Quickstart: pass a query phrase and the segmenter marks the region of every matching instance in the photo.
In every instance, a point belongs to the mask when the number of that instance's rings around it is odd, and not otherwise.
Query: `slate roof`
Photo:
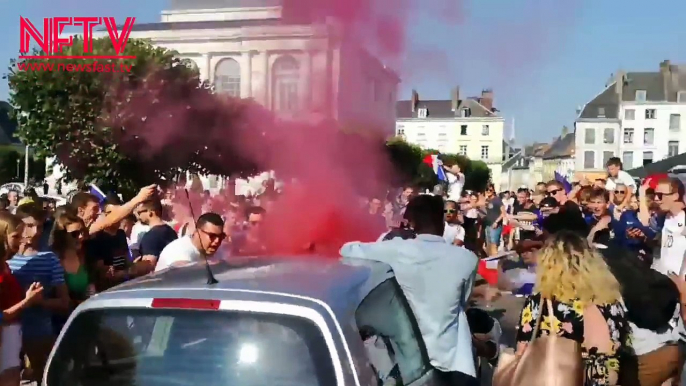
[[[570,157],[573,156],[575,145],[575,137],[574,133],[569,133],[565,135],[560,137],[551,144],[549,149],[543,154],[542,159],[550,159]]]
[[[544,143],[539,143],[535,142],[534,144],[525,146],[524,151],[524,155],[527,157],[542,157],[546,151],[547,151],[550,146],[550,144]]]
[[[585,105],[578,118],[586,119],[599,117],[599,110],[600,108],[604,109],[605,119],[618,119],[619,99],[613,82],[607,89],[597,96],[591,101]]]
[[[463,108],[469,108],[471,111],[471,118],[486,117],[497,117],[496,113],[490,111],[474,98],[459,100],[458,106],[455,112],[452,111],[452,100],[419,100],[415,112],[412,112],[412,100],[406,100],[398,101],[396,105],[396,117],[402,119],[417,118],[417,113],[420,108],[427,108],[427,118],[452,118],[459,117]]]
[[[170,7],[167,9],[174,10],[212,9],[246,7],[257,7],[278,6],[282,5],[283,0],[170,0]]]
[[[663,62],[660,66],[666,66],[664,70],[649,72],[630,72],[625,75],[622,90],[621,101],[626,102],[636,101],[636,90],[646,90],[646,102],[677,102],[678,91],[686,91],[686,68]],[[605,119],[617,119],[620,101],[616,89],[616,82],[612,82],[606,89],[587,104],[579,115],[579,119],[603,119],[599,113],[599,108],[604,108]]]

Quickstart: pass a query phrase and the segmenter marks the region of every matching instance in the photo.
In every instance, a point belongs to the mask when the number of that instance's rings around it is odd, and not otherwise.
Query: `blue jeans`
[[[485,240],[487,245],[495,244],[496,246],[500,244],[502,232],[503,229],[501,225],[494,229],[491,225],[484,225],[485,229]]]

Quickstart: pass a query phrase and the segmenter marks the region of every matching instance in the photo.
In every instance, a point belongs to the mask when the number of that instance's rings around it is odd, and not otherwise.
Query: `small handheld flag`
[[[104,192],[94,184],[90,184],[89,187],[89,193],[95,196],[99,201],[101,205],[104,203],[106,196]]]
[[[555,171],[554,174],[555,180],[561,183],[564,187],[566,193],[568,193],[572,190],[572,186],[570,182],[567,180],[568,179],[559,173],[560,172]]]
[[[423,162],[431,167],[434,171],[437,176],[438,180],[447,182],[448,181],[443,165],[442,161],[438,157],[438,155],[434,154],[432,155],[428,155],[424,158]]]

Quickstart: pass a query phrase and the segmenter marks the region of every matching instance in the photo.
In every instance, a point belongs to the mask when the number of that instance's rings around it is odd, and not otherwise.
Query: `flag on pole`
[[[434,155],[428,155],[424,158],[423,162],[431,167],[434,171],[437,176],[438,180],[446,182],[448,181],[442,162],[435,153]]]

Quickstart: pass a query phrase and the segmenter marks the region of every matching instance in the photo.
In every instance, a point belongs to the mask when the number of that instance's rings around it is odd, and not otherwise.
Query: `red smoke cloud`
[[[153,73],[146,81],[114,93],[115,99],[132,98],[123,111],[108,115],[118,117],[119,125],[127,128],[118,140],[131,157],[143,157],[155,168],[163,169],[169,165],[200,163],[214,173],[229,175],[235,172],[274,170],[278,178],[286,183],[283,193],[268,214],[264,228],[266,240],[273,254],[303,253],[307,245],[314,243],[316,253],[335,256],[342,243],[353,240],[371,241],[376,239],[383,230],[358,203],[361,196],[384,195],[394,179],[392,166],[387,156],[384,142],[392,127],[378,130],[374,122],[368,120],[371,115],[362,114],[356,122],[365,132],[362,136],[341,133],[339,123],[326,119],[317,119],[309,114],[302,114],[302,122],[283,122],[252,101],[241,101],[194,90],[191,84],[179,91],[171,92],[167,87],[172,80],[159,78]],[[408,53],[405,33],[413,7],[409,0],[284,0],[284,24],[335,21],[340,40],[360,45],[370,49],[381,62],[398,64]],[[336,100],[356,102],[360,90],[369,90],[365,77],[356,77],[338,94]],[[323,74],[312,74],[311,83],[313,94],[333,98]],[[447,15],[457,14],[455,1],[432,0]],[[304,109],[311,112],[334,102],[318,99]],[[356,55],[358,51],[350,51],[344,55]],[[117,111],[116,102],[109,107]],[[338,110],[345,110],[347,106],[338,106]]]

